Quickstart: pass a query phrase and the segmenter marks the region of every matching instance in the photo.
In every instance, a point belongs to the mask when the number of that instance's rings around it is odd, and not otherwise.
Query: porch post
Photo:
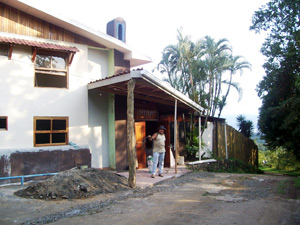
[[[226,155],[226,159],[228,159],[228,154],[227,141],[227,129],[226,122],[224,123],[225,135],[225,145]]]
[[[109,167],[114,170],[116,169],[116,157],[115,138],[115,95],[112,93],[108,93],[108,138],[109,158]],[[110,50],[108,53],[108,76],[112,76],[114,73],[114,50]]]
[[[108,93],[108,134],[109,152],[109,167],[114,170],[116,169],[116,160],[115,141],[115,95],[112,93]]]
[[[202,143],[201,132],[202,129],[201,126],[201,116],[199,116],[199,126],[198,124],[199,128],[199,161],[203,160],[201,158]]]
[[[175,174],[177,174],[177,163],[178,159],[176,158],[178,158],[177,154],[178,156],[177,151],[177,99],[175,99],[174,117],[174,144],[175,160]]]
[[[127,148],[128,152],[129,172],[129,176],[128,181],[129,187],[134,188],[136,187],[136,150],[135,143],[136,145],[135,136],[135,132],[134,127],[135,129],[134,112],[134,96],[135,80],[131,79],[128,83],[127,105]]]

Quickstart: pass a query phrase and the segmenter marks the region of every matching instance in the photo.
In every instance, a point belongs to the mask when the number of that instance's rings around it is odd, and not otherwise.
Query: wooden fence
[[[226,159],[226,142],[227,144],[227,151],[228,159],[232,158],[233,159],[237,159],[242,161],[253,166],[258,167],[258,148],[254,141],[248,138],[241,133],[236,130],[232,127],[224,123],[217,121],[214,122],[213,137],[213,153],[215,158],[219,158]],[[225,136],[226,135],[227,139],[225,142]],[[226,131],[225,129],[226,126]]]

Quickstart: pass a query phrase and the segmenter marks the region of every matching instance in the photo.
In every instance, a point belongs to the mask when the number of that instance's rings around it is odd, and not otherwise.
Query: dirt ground
[[[245,225],[256,224],[286,224],[291,225],[300,224],[300,193],[292,186],[292,177],[263,175],[198,172],[192,172],[178,178],[169,179],[161,182],[152,187],[134,190],[125,188],[120,190],[116,188],[114,192],[110,193],[105,192],[89,198],[73,199],[53,199],[49,201],[27,198],[21,198],[12,194],[16,189],[0,188],[0,224],[121,224],[219,224],[241,224]]]
[[[117,192],[130,189],[126,178],[110,171],[91,168],[81,169],[74,168],[60,173],[57,175],[53,176],[42,182],[34,183],[25,188],[18,191],[14,193],[16,196],[34,199],[50,200],[73,199],[81,199],[86,198],[100,194],[111,193]]]

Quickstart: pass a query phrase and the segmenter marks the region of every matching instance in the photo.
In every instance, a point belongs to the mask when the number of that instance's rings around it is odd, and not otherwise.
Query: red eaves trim
[[[75,53],[80,51],[75,47],[73,46],[68,46],[57,44],[48,43],[44,42],[32,41],[22,39],[7,37],[0,36],[0,42],[8,43],[10,44],[14,44],[25,45],[33,47],[46,49],[57,50],[67,51]]]

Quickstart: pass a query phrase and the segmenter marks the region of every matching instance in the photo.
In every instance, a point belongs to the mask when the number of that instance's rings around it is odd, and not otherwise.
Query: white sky
[[[136,0],[108,0],[104,1],[88,0],[83,1],[75,0],[53,0],[49,1],[31,0],[26,0],[36,6],[49,10],[99,31],[106,32],[106,23],[117,17],[121,17],[126,21],[127,29],[126,37],[127,44],[148,56],[153,60],[152,64],[144,65],[143,68],[150,71],[157,65],[161,58],[161,52],[168,44],[176,44],[177,29],[183,27],[183,34],[191,36],[193,41],[200,39],[207,35],[214,37],[216,41],[222,38],[228,39],[232,46],[234,55],[240,55],[246,58],[252,65],[252,71],[245,70],[242,76],[237,74],[234,81],[239,82],[243,90],[243,99],[238,103],[238,96],[235,90],[232,89],[228,99],[228,103],[226,107],[223,111],[221,117],[227,118],[227,123],[232,126],[236,126],[236,117],[241,114],[256,124],[256,119],[261,102],[255,90],[257,84],[262,78],[264,74],[263,65],[264,59],[260,52],[260,48],[264,40],[264,36],[257,34],[249,30],[252,16],[257,9],[268,2],[268,0],[175,0],[154,0],[150,1]]]

